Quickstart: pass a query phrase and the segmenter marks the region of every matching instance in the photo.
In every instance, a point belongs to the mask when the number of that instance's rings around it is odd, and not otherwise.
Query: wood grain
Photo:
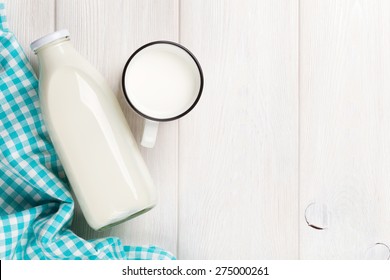
[[[140,46],[150,41],[160,39],[177,40],[178,34],[178,4],[176,0],[120,1],[103,0],[97,1],[58,0],[56,8],[56,29],[67,28],[71,34],[71,39],[76,49],[101,71],[117,94],[135,137],[139,140],[142,130],[142,119],[132,112],[122,95],[120,88],[120,81],[123,68],[129,56]],[[158,188],[160,199],[157,207],[144,215],[106,231],[98,233],[87,227],[81,214],[78,210],[73,225],[75,232],[86,238],[93,238],[111,235],[120,237],[124,243],[137,245],[148,244],[156,244],[176,254],[177,224],[177,121],[160,125],[157,142],[154,149],[142,149],[142,153],[152,174],[154,180]]]
[[[367,257],[377,258],[379,254],[370,249],[377,243],[390,243],[390,120],[390,51],[390,1],[339,1],[301,0],[300,73],[300,181],[301,217],[309,204],[314,202],[326,205],[330,215],[328,229],[319,231],[307,226],[301,218],[300,249],[302,259],[359,259]],[[379,256],[387,258],[386,247],[382,245]]]
[[[153,150],[141,149],[159,190],[160,198],[158,206],[149,213],[104,232],[95,232],[87,226],[78,207],[72,229],[86,239],[112,235],[120,237],[126,244],[155,244],[170,250],[182,259],[389,259],[390,231],[390,105],[390,2],[383,0],[292,0],[134,0],[130,1],[120,0],[5,0],[10,28],[16,35],[36,69],[36,59],[29,49],[30,41],[57,29],[69,28],[75,48],[103,73],[116,93],[136,139],[141,137],[142,121],[127,105],[120,91],[121,72],[129,55],[142,44],[159,39],[179,41],[196,55],[203,67],[205,78],[204,93],[197,107],[182,120],[161,125],[156,146]]]
[[[55,27],[55,2],[51,0],[3,0],[5,6],[10,29],[16,36],[20,44],[26,53],[35,71],[37,70],[37,58],[30,49],[30,43],[34,40],[46,34],[54,31]]]
[[[298,257],[298,93],[297,89],[298,71],[298,1],[240,1],[236,0],[222,1],[200,1],[182,0],[181,4],[180,41],[198,57],[205,73],[205,89],[199,105],[179,123],[179,258],[186,259],[294,259]]]

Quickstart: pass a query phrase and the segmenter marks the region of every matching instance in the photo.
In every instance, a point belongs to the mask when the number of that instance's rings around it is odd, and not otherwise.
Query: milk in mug
[[[69,39],[69,32],[65,30],[60,30],[32,42],[31,47],[38,56],[39,66],[39,90],[42,113],[48,132],[87,222],[93,229],[98,230],[111,226],[136,216],[149,210],[156,204],[157,197],[155,188],[149,172],[114,94],[101,74],[74,49]]]

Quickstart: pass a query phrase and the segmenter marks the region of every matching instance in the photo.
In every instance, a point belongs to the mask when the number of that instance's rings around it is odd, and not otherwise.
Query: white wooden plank
[[[339,1],[301,0],[300,71],[300,145],[301,161],[300,176],[301,218],[300,247],[301,257],[305,259],[341,259],[388,258],[390,239],[390,144],[390,62],[390,2],[379,0],[357,1],[353,0]],[[306,208],[311,202],[326,206],[329,218],[328,228],[324,230],[317,230],[307,225],[303,216]]]
[[[205,76],[205,89],[199,105],[179,123],[179,258],[186,259],[293,259],[298,257],[298,96],[297,88],[298,75],[298,1],[271,0],[265,1],[241,1],[237,0],[221,1],[200,1],[182,0],[181,5],[180,41],[198,57],[203,67]]]
[[[55,3],[51,0],[2,0],[5,4],[7,13],[7,17],[10,29],[16,36],[18,41],[24,49],[32,64],[34,69],[37,70],[37,60],[35,55],[30,49],[30,43],[34,40],[50,32],[54,31],[55,19]]]
[[[76,49],[101,71],[117,94],[135,137],[139,140],[142,129],[142,121],[127,105],[120,91],[121,74],[125,63],[132,52],[145,43],[158,39],[177,40],[178,32],[178,5],[177,0],[117,1],[96,1],[58,0],[56,10],[57,19],[56,24],[57,29],[68,28],[71,34],[71,39]],[[121,237],[125,244],[155,244],[176,253],[177,229],[177,121],[160,125],[157,145],[151,150],[141,149],[159,191],[160,199],[158,206],[151,211],[133,220],[100,233],[95,232],[85,225],[85,221],[78,211],[72,228],[83,237],[90,238],[112,235]]]

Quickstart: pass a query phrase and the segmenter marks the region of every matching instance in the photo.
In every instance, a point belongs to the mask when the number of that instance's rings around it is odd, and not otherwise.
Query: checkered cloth
[[[49,138],[41,116],[37,91],[38,83],[23,51],[13,35],[8,29],[5,16],[4,4],[0,3],[0,259],[175,259],[171,254],[157,247],[123,246],[118,238],[112,237],[86,241],[74,234],[69,228],[72,220],[74,209],[74,202],[68,189],[67,181],[64,172]]]

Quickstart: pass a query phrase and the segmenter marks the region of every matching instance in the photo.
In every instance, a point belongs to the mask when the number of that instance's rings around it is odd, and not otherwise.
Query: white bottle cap
[[[59,39],[69,37],[70,35],[69,31],[67,29],[63,29],[46,35],[34,41],[30,44],[30,47],[34,52],[41,47],[54,41]]]

